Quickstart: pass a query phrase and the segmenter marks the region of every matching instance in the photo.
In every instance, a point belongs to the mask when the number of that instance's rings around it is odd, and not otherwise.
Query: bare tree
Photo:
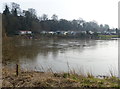
[[[32,17],[36,18],[36,10],[32,8],[29,8],[28,10],[30,13]]]
[[[53,14],[51,18],[53,19],[51,20],[57,21],[58,20],[58,16],[55,14]]]
[[[41,18],[43,21],[49,20],[48,19],[48,15],[44,14],[43,14]]]

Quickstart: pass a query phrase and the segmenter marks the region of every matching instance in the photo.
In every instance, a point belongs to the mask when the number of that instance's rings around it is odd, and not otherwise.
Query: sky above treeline
[[[8,3],[8,5],[12,2],[14,2],[18,4],[20,4],[20,8],[23,10],[27,10],[29,8],[34,8],[36,10],[37,14],[37,16],[42,16],[42,14],[47,14],[50,19],[53,14],[59,15],[58,16],[58,18],[61,19],[65,19],[70,20],[82,18],[83,19],[86,21],[97,21],[99,25],[100,24],[107,24],[111,27],[109,28],[117,28],[118,26],[118,4],[119,0],[0,0],[0,11],[1,13],[4,9],[5,2],[6,3]]]

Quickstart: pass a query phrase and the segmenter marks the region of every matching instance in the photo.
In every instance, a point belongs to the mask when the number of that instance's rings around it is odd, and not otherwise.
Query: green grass
[[[118,38],[118,35],[99,35],[97,36],[101,39],[109,39],[114,38]]]

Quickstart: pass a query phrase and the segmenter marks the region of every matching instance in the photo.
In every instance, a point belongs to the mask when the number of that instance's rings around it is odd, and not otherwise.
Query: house
[[[47,34],[47,32],[45,31],[43,31],[39,33],[43,34]]]
[[[89,31],[89,32],[91,35],[95,33],[93,31]]]
[[[88,32],[84,31],[79,32],[82,33],[86,34]]]
[[[110,32],[112,35],[116,35],[117,34],[116,30],[110,30]]]
[[[66,35],[68,34],[68,33],[67,31],[62,34]]]
[[[95,33],[102,34],[102,32],[100,31],[98,31]]]
[[[22,35],[28,34],[32,34],[32,31],[20,31],[19,34]]]
[[[52,31],[49,31],[51,32],[47,32],[52,35],[56,33]]]
[[[117,34],[116,30],[110,30],[108,31],[104,31],[104,34],[109,35],[116,35]]]

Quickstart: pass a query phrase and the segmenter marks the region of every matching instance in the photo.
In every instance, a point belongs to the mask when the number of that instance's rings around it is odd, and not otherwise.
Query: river
[[[22,39],[24,40],[18,40],[15,44],[15,46],[17,51],[13,52],[15,56],[16,54],[17,56],[17,61],[21,67],[22,68],[25,70],[43,71],[62,72],[66,72],[71,71],[69,70],[75,71],[78,73],[85,73],[89,72],[93,74],[94,75],[110,75],[111,70],[113,74],[116,75],[118,74],[118,40],[88,40],[70,39],[59,39],[33,40],[28,40]],[[16,60],[13,60],[9,62],[8,65],[12,65],[16,64]]]

